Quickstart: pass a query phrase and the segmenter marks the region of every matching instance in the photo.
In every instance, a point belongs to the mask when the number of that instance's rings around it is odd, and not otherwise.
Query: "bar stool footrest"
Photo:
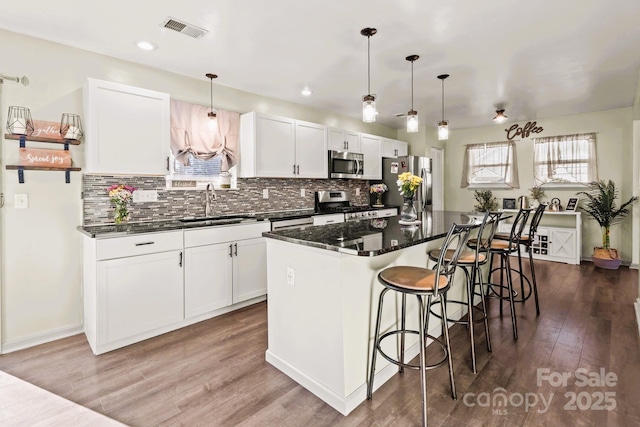
[[[400,367],[415,370],[420,370],[420,366],[407,363],[403,363],[387,355],[381,348],[381,344],[384,339],[394,335],[405,333],[418,335],[420,331],[410,330],[394,330],[381,335],[377,345],[377,349],[386,360]],[[426,337],[431,339],[435,342],[439,344],[444,354],[443,358],[439,361],[435,363],[426,365],[424,370],[430,370],[439,367],[447,362],[448,354],[446,347],[446,345],[437,338],[427,333]]]
[[[481,307],[478,307],[474,305],[472,307],[477,310],[482,314],[477,318],[474,317],[473,323],[480,323],[484,322],[485,316],[483,311]],[[450,323],[469,325],[469,321],[460,319],[456,320],[447,317],[447,322]],[[463,305],[467,307],[467,302],[456,300],[447,299],[447,303],[454,303]],[[437,313],[433,311],[433,306],[430,310],[430,313],[439,319],[442,319],[442,315]],[[481,294],[475,294],[479,296]]]

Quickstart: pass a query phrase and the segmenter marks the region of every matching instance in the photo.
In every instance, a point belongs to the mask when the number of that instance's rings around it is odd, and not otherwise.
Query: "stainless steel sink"
[[[206,225],[216,225],[233,224],[243,222],[247,222],[256,219],[250,215],[227,215],[225,216],[203,217],[188,217],[180,219],[179,221],[185,223],[189,224]]]

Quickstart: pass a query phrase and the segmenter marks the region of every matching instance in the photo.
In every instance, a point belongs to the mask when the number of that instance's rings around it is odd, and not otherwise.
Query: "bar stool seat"
[[[453,280],[457,261],[469,237],[473,224],[461,225],[453,224],[449,230],[442,246],[443,250],[435,267],[431,269],[414,266],[391,266],[378,273],[378,281],[383,287],[379,297],[370,371],[367,386],[367,400],[372,398],[377,356],[379,352],[385,359],[399,367],[399,373],[403,373],[405,368],[419,370],[421,374],[422,416],[423,426],[427,426],[427,394],[426,371],[448,363],[452,399],[457,399],[448,331],[446,320],[441,323],[444,342],[429,334],[429,312],[433,300],[439,300],[445,319],[446,317],[446,306],[444,296],[450,287]],[[389,291],[399,292],[402,297],[402,306],[400,318],[400,326],[381,334],[381,328],[384,298]],[[413,295],[417,298],[418,312],[418,330],[406,329],[406,295]],[[407,334],[418,335],[419,364],[405,363],[405,339]],[[439,343],[444,353],[443,359],[430,365],[426,363],[426,349],[427,337]],[[396,358],[390,356],[383,351],[381,343],[385,338],[400,336],[400,346]],[[445,259],[446,252],[451,255],[449,259]],[[450,248],[454,252],[448,252]]]

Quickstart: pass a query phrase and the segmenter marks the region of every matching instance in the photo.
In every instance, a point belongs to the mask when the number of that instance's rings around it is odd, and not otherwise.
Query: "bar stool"
[[[450,303],[467,305],[468,320],[461,319],[457,320],[447,318],[447,323],[458,323],[467,325],[470,337],[471,358],[472,372],[477,373],[476,364],[474,328],[474,323],[484,322],[487,350],[491,352],[490,337],[483,282],[480,267],[486,264],[488,259],[487,253],[496,232],[502,212],[486,212],[479,226],[477,237],[468,240],[467,246],[473,250],[463,250],[457,262],[457,267],[463,270],[466,280],[467,290],[466,288],[467,301],[461,301],[449,299],[444,295],[445,304]],[[440,248],[428,252],[429,259],[436,262],[443,252]],[[479,283],[480,287],[481,308],[475,307],[473,300],[476,293],[476,287]],[[473,308],[481,310],[481,317],[474,319]],[[444,255],[447,260],[453,256],[453,250],[448,250]],[[443,317],[432,311],[430,312],[435,316],[442,319]]]
[[[521,236],[519,243],[519,245],[525,246],[525,250],[528,252],[531,272],[531,282],[522,273],[522,260],[520,246],[518,248],[518,256],[520,272],[521,288],[522,295],[520,299],[514,299],[515,302],[523,302],[530,298],[531,294],[533,293],[535,301],[537,315],[540,314],[539,302],[537,288],[537,284],[533,259],[533,252],[532,245],[535,241],[537,230],[543,214],[547,208],[548,203],[541,203],[536,209],[531,218],[528,233]],[[509,240],[509,234],[505,233],[496,233],[495,238],[501,240]],[[525,297],[524,290],[524,283],[525,279],[529,285],[529,293]]]
[[[442,254],[433,270],[412,266],[395,266],[387,268],[378,274],[378,279],[385,289],[380,292],[371,362],[370,373],[367,388],[367,399],[372,399],[373,385],[377,353],[379,352],[385,359],[399,367],[399,372],[403,373],[405,368],[421,371],[422,418],[424,427],[427,423],[427,402],[426,371],[440,366],[448,361],[452,398],[457,399],[454,379],[449,337],[446,322],[442,322],[443,342],[428,334],[429,314],[431,304],[434,299],[445,294],[451,286],[459,257],[464,248],[474,224],[459,225],[453,224],[446,235],[442,248]],[[402,297],[401,325],[399,329],[380,334],[384,296],[391,290],[401,293]],[[416,334],[419,338],[419,365],[412,365],[404,361],[405,334]],[[406,295],[415,295],[418,302],[418,331],[406,329]],[[426,342],[428,337],[439,343],[445,353],[443,359],[431,365],[427,365],[425,359]],[[381,349],[381,342],[386,338],[400,335],[400,347],[397,359],[392,358]],[[439,298],[444,319],[446,317],[446,305],[444,299]],[[449,250],[453,250],[452,256],[446,259],[445,255]]]
[[[500,314],[503,314],[502,305],[503,300],[508,299],[503,295],[504,285],[504,276],[506,276],[508,298],[510,305],[513,333],[514,339],[518,339],[517,330],[517,323],[515,309],[514,296],[518,294],[514,293],[511,274],[513,270],[510,263],[510,255],[518,251],[523,231],[528,218],[532,209],[520,209],[516,215],[515,219],[512,225],[508,240],[501,240],[494,238],[489,249],[489,265],[493,266],[493,256],[496,255],[500,256],[500,267],[494,269],[490,267],[488,285],[491,292],[500,299]],[[491,282],[492,273],[497,270],[500,270],[500,284],[496,284]],[[500,287],[500,295],[496,293],[494,287]]]

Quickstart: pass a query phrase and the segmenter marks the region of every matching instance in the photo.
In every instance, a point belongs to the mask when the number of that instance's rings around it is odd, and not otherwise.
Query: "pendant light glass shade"
[[[418,132],[419,124],[419,120],[418,116],[417,111],[414,110],[413,105],[414,96],[413,89],[413,64],[415,60],[419,59],[419,55],[410,55],[405,58],[406,60],[411,62],[411,109],[407,115],[407,123],[406,131],[409,133],[413,133]]]
[[[213,130],[217,129],[217,115],[213,108],[213,95],[212,97],[213,89],[213,79],[217,78],[218,76],[214,74],[208,73],[207,72],[206,77],[210,79],[210,110],[207,115],[209,120],[208,127]]]
[[[363,103],[362,118],[363,122],[371,123],[369,122],[375,122],[376,117],[377,113],[376,108],[375,96],[371,95],[367,95],[363,97]]]
[[[416,111],[412,110],[408,112],[407,119],[407,126],[406,131],[409,133],[413,133],[418,132],[419,128],[419,121],[418,116]]]
[[[443,74],[436,77],[442,81],[442,120],[438,124],[438,140],[448,140],[449,132],[448,125],[448,121],[444,119],[444,80],[450,76],[447,74]]]
[[[438,140],[447,140],[449,135],[448,122],[443,120],[438,123]]]
[[[362,35],[367,37],[368,49],[368,95],[363,96],[362,117],[363,122],[370,123],[375,122],[377,113],[376,107],[375,96],[371,94],[370,85],[370,37],[376,34],[377,30],[374,28],[365,28],[360,31],[361,35]]]

